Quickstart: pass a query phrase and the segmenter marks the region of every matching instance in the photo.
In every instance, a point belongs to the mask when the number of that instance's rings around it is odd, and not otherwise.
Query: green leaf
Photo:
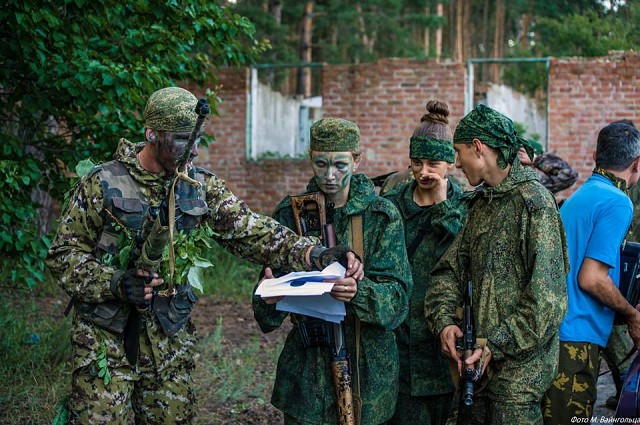
[[[81,177],[88,173],[95,165],[91,159],[85,159],[83,160],[82,160],[76,165],[75,170],[78,177]]]
[[[200,293],[203,293],[204,268],[195,266],[192,266],[189,270],[187,278],[188,283],[194,288],[199,290]]]

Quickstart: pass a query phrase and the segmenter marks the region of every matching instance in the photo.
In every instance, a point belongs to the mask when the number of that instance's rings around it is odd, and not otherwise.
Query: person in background
[[[461,120],[454,133],[454,147],[457,153],[456,166],[462,169],[471,185],[477,187],[470,201],[466,222],[453,243],[431,272],[431,283],[425,295],[425,313],[430,330],[440,337],[442,351],[462,368],[462,361],[455,342],[463,336],[455,310],[463,304],[463,295],[468,282],[472,283],[472,299],[476,337],[487,339],[486,346],[477,348],[465,362],[465,366],[476,367],[480,374],[472,407],[458,410],[458,424],[539,425],[542,421],[540,401],[556,374],[558,349],[558,329],[566,310],[566,275],[568,268],[564,231],[553,195],[543,187],[532,169],[521,165],[517,155],[520,147],[525,147],[531,159],[533,150],[530,142],[517,136],[512,120],[485,105],[479,105]]]
[[[635,128],[623,123],[611,123],[600,130],[594,155],[595,167],[592,174],[579,189],[566,200],[561,209],[562,222],[566,230],[570,263],[570,271],[566,281],[568,296],[568,311],[560,327],[560,348],[557,376],[543,398],[544,420],[545,425],[562,425],[580,420],[589,421],[597,395],[600,349],[606,346],[612,330],[615,312],[626,319],[631,337],[636,347],[640,347],[640,312],[630,305],[618,289],[620,274],[620,248],[631,223],[633,207],[626,190],[636,184],[640,175],[640,133]]]
[[[344,323],[347,349],[351,357],[354,401],[361,400],[361,424],[383,424],[393,415],[398,393],[398,353],[393,331],[407,316],[409,295],[412,289],[411,271],[405,247],[402,219],[396,208],[391,202],[376,195],[373,183],[363,174],[356,173],[361,158],[360,131],[355,123],[339,118],[323,118],[312,125],[310,131],[310,163],[313,176],[308,184],[306,193],[319,193],[326,199],[326,222],[334,226],[337,244],[346,244],[355,239],[362,239],[365,278],[358,282],[354,278],[333,287],[330,295],[346,303],[346,317]],[[271,403],[284,413],[284,424],[334,424],[338,423],[336,394],[330,367],[332,359],[332,324],[317,318],[277,310],[276,303],[280,298],[264,298],[253,296],[254,316],[263,332],[270,332],[279,328],[288,315],[293,325],[279,358]],[[296,228],[290,196],[286,196],[276,207],[273,216],[277,221],[292,229]],[[281,275],[281,270],[266,268],[265,277]],[[360,412],[358,402],[353,407]]]
[[[449,112],[447,103],[432,100],[427,103],[428,114],[423,118],[411,137],[409,149],[410,168],[413,178],[408,182],[397,187],[385,196],[399,209],[404,222],[404,234],[414,285],[410,300],[408,318],[395,330],[400,360],[400,390],[394,416],[387,424],[392,425],[445,425],[453,402],[454,388],[449,371],[449,362],[440,349],[439,338],[428,329],[424,313],[425,292],[431,283],[430,271],[447,249],[462,226],[466,212],[462,189],[448,178],[448,173],[454,167],[455,155],[452,130],[447,125]]]
[[[196,186],[179,179],[175,191],[176,203],[175,220],[171,223],[167,204],[167,190],[175,176],[178,158],[183,154],[198,117],[195,110],[198,101],[192,93],[179,87],[169,87],[153,92],[144,109],[145,142],[136,144],[121,138],[114,160],[98,165],[81,179],[71,194],[67,208],[62,211],[57,233],[51,244],[46,261],[51,273],[72,299],[70,306],[75,307],[71,335],[73,355],[72,389],[68,404],[70,424],[127,424],[129,413],[133,410],[136,423],[155,424],[186,424],[194,421],[196,402],[192,378],[197,337],[191,314],[197,298],[188,282],[167,282],[175,285],[176,292],[158,293],[159,286],[166,282],[158,274],[138,268],[134,253],[124,265],[118,262],[126,251],[140,253],[144,242],[145,217],[159,219],[164,232],[172,225],[188,237],[206,226],[210,227],[213,239],[235,255],[285,270],[322,269],[337,259],[347,268],[346,279],[354,281],[363,277],[362,265],[349,250],[338,251],[321,247],[316,239],[300,237],[272,219],[253,212],[225,186],[225,182],[209,171],[192,165],[192,160],[197,154],[197,143],[192,147],[185,172]]]
[[[626,324],[614,324],[612,331],[606,346],[602,350],[601,354],[609,369],[616,389],[616,393],[608,397],[605,403],[608,408],[612,409],[616,409],[622,390],[624,380],[632,358],[625,360],[633,346],[632,340],[629,336]],[[628,190],[628,195],[634,206],[634,211],[631,226],[626,239],[631,242],[640,242],[639,228],[640,216],[640,185],[636,184]],[[634,122],[625,118],[614,122],[627,124],[635,128]]]

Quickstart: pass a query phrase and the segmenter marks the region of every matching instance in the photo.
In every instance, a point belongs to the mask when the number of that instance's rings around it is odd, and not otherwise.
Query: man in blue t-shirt
[[[563,205],[560,211],[567,238],[570,271],[567,277],[568,311],[560,327],[560,347],[558,375],[543,399],[543,413],[545,425],[564,425],[574,422],[576,418],[590,418],[596,397],[596,385],[598,374],[600,348],[605,347],[613,326],[614,315],[617,311],[627,319],[630,335],[636,347],[640,347],[640,312],[630,305],[618,290],[619,280],[620,247],[631,222],[633,206],[625,191],[639,180],[640,172],[640,133],[631,125],[620,123],[611,123],[599,132],[594,158],[596,165],[592,175]]]

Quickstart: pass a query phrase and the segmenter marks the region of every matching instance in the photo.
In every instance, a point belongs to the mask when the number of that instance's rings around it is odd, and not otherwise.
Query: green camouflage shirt
[[[449,180],[447,192],[447,200],[433,206],[418,206],[412,198],[418,183],[414,180],[391,192],[386,197],[396,205],[404,220],[406,247],[413,247],[413,254],[409,253],[414,285],[409,304],[409,313],[407,319],[395,330],[400,358],[400,391],[413,396],[425,396],[449,393],[454,391],[449,371],[448,360],[441,352],[440,339],[428,329],[424,312],[424,302],[426,290],[431,284],[430,272],[452,242],[463,224],[466,213],[466,204],[462,191],[458,185]]]
[[[364,261],[365,278],[358,283],[358,293],[347,306],[346,338],[348,350],[354,363],[356,352],[354,338],[354,316],[361,320],[360,359],[360,374],[361,396],[363,401],[362,424],[377,424],[385,422],[393,415],[398,389],[398,355],[393,331],[406,317],[408,300],[412,286],[411,275],[404,242],[402,221],[397,210],[389,201],[376,196],[372,182],[363,174],[357,174],[352,177],[347,204],[335,210],[334,223],[337,244],[347,244],[350,231],[350,215],[363,215]],[[297,327],[295,326],[288,336],[279,360],[271,403],[290,416],[313,423],[337,423],[335,397],[335,392],[330,371],[330,349],[326,347],[304,348]],[[279,327],[289,313],[275,310],[275,305],[268,305],[258,297],[254,297],[253,304],[255,318],[264,332],[269,332]],[[289,197],[285,197],[273,212],[276,219],[290,228],[295,228]],[[318,188],[313,179],[306,188],[310,192],[317,192]]]
[[[82,178],[72,194],[68,206],[61,216],[57,233],[50,247],[46,263],[64,291],[76,300],[89,303],[100,303],[116,299],[110,290],[110,279],[116,271],[116,267],[106,266],[101,262],[98,245],[107,221],[103,205],[103,191],[99,173],[91,172]],[[293,232],[269,217],[258,215],[226,188],[225,182],[211,173],[197,168],[197,172],[204,173],[206,203],[209,210],[204,219],[216,233],[215,240],[229,251],[244,258],[263,264],[269,264],[289,270],[309,270],[305,259],[306,251],[315,242],[311,239],[300,238]],[[136,182],[140,184],[139,189],[148,205],[158,205],[165,194],[166,175],[162,173],[151,173],[142,168],[135,154],[141,147],[122,138],[114,158],[122,163]],[[169,341],[162,335],[149,335],[158,349],[155,353],[159,368],[176,355],[173,343],[181,346],[181,339],[186,338],[184,329]],[[81,338],[91,343],[93,349],[101,338],[86,335]],[[87,353],[88,358],[76,360],[86,365],[95,358],[95,353]],[[82,335],[90,331],[94,327],[76,323],[76,328],[83,327]],[[146,320],[154,320],[153,315]]]
[[[473,304],[477,338],[486,337],[493,354],[490,366],[492,377],[486,388],[490,397],[523,402],[538,402],[557,374],[558,328],[567,310],[566,277],[568,267],[565,234],[553,195],[539,183],[534,171],[523,166],[516,160],[506,178],[494,188],[480,187],[471,201],[466,223],[454,242],[432,272],[432,284],[427,290],[425,301],[425,313],[431,330],[437,335],[446,326],[457,323],[455,309],[462,304],[463,289],[468,279],[473,281]]]

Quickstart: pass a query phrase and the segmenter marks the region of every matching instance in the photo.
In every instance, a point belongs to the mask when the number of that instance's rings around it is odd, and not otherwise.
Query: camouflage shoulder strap
[[[354,316],[355,334],[355,343],[356,353],[353,371],[353,389],[354,411],[355,420],[356,424],[360,425],[361,423],[362,400],[360,394],[359,364],[360,350],[360,340],[361,336],[360,331],[360,319]],[[350,245],[354,250],[364,264],[364,251],[363,228],[363,219],[362,215],[352,215],[350,218]]]

